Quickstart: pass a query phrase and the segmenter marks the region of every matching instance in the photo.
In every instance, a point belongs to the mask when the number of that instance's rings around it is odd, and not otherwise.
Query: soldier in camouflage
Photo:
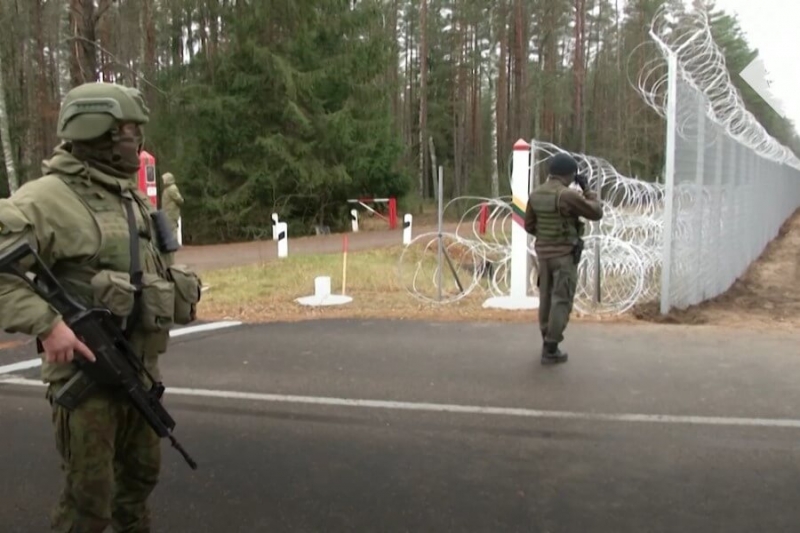
[[[158,358],[166,351],[171,325],[191,322],[198,298],[199,278],[189,270],[173,263],[171,255],[160,252],[150,214],[153,207],[135,185],[144,130],[150,114],[138,90],[113,84],[89,83],[71,89],[60,106],[57,135],[63,141],[43,166],[43,177],[25,183],[11,198],[0,200],[0,248],[26,237],[68,292],[85,306],[106,306],[126,328],[131,344],[155,379],[160,380]],[[56,310],[19,280],[3,273],[0,277],[0,327],[7,332],[35,335],[43,361],[42,380],[48,384],[47,397],[51,404],[56,446],[61,457],[64,485],[52,515],[52,531],[100,533],[110,525],[116,532],[143,533],[151,530],[147,501],[158,480],[161,462],[159,437],[118,390],[99,389],[71,412],[53,402],[53,394],[77,371],[71,361],[78,356],[94,362],[94,356],[63,321]],[[133,317],[134,293],[139,295],[139,313]]]
[[[594,192],[586,190],[585,178],[577,175],[577,161],[567,154],[561,153],[552,157],[549,166],[549,176],[546,182],[531,193],[526,209],[525,226],[526,232],[535,237],[534,249],[538,259],[539,289],[540,296],[539,325],[543,340],[541,359],[542,365],[567,361],[568,354],[559,349],[572,309],[577,283],[577,270],[579,258],[576,249],[583,234],[584,226],[579,217],[595,221],[603,217],[602,206]],[[568,187],[574,181],[582,187],[583,193]]]
[[[184,200],[177,186],[175,178],[172,173],[167,172],[161,176],[163,188],[162,193],[162,208],[170,222],[171,227],[173,234],[177,238],[178,222],[181,215],[181,210]]]

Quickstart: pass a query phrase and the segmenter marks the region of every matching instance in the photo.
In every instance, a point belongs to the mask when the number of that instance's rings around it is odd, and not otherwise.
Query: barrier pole
[[[343,255],[342,278],[342,295],[345,295],[346,284],[347,266],[347,258],[348,240],[348,236],[345,232],[343,235]]]

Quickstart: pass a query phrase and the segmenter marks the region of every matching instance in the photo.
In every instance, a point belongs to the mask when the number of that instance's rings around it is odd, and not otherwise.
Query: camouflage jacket
[[[131,202],[139,239],[140,268],[143,274],[140,292],[141,312],[130,340],[149,371],[159,380],[158,356],[166,350],[171,326],[176,323],[189,323],[188,309],[199,301],[199,279],[190,271],[179,265],[172,265],[172,256],[159,252],[150,215],[152,208],[145,196],[136,189],[135,180],[112,177],[86,165],[77,159],[63,145],[57,148],[52,158],[44,162],[42,177],[24,184],[11,198],[0,200],[0,250],[22,237],[34,244],[43,261],[69,293],[86,306],[104,306],[122,321],[130,317],[136,288],[131,283],[130,231],[125,202]],[[0,328],[8,332],[18,332],[44,339],[61,318],[58,312],[23,282],[9,274],[0,274]],[[42,377],[45,382],[68,379],[76,369],[73,365],[59,365],[43,362]]]

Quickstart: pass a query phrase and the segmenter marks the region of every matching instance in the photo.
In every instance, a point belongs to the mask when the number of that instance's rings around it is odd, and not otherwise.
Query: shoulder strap
[[[156,211],[146,196],[138,190],[130,190],[134,202],[143,216],[151,244],[157,242],[157,230],[155,221],[153,219],[153,213]],[[159,250],[158,246],[154,246],[153,249],[156,267],[162,277],[167,277],[167,265],[163,256]]]
[[[141,286],[143,273],[141,267],[139,239],[139,234],[135,216],[133,209],[133,200],[126,198],[124,204],[127,214],[127,218],[129,233],[130,261],[130,270],[131,282],[138,290]]]
[[[135,326],[140,313],[141,303],[140,298],[143,273],[141,267],[139,236],[135,215],[133,209],[134,200],[129,197],[122,199],[127,213],[127,217],[129,232],[130,270],[131,283],[135,288],[133,309],[131,315],[126,322],[125,331],[126,335],[130,336]]]

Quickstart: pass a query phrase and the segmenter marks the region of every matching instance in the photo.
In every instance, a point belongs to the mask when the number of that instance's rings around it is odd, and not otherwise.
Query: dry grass
[[[332,293],[340,294],[342,286],[342,254],[298,255],[257,265],[211,271],[203,273],[203,283],[210,287],[203,295],[200,305],[200,318],[209,320],[234,319],[249,321],[286,321],[325,318],[393,318],[449,320],[487,320],[534,323],[537,318],[537,311],[517,312],[483,309],[482,304],[490,295],[479,287],[457,302],[440,305],[418,301],[406,290],[398,274],[398,266],[403,247],[396,247],[348,254],[346,294],[354,299],[346,305],[323,307],[306,307],[295,302],[296,298],[313,294],[315,276],[330,276]],[[428,254],[418,277],[422,282],[432,280],[435,274],[435,246],[427,252],[417,248],[415,258],[403,262],[404,279],[408,281],[421,253]],[[474,276],[462,266],[458,273],[463,285],[469,285]],[[457,293],[452,276],[447,272],[445,294]],[[430,283],[421,283],[421,290],[431,298],[436,298],[436,292]],[[451,248],[450,252],[456,269],[464,256],[456,249]]]
[[[436,247],[433,243],[425,250],[423,244],[407,252],[414,255],[402,262],[402,279],[398,269],[404,247],[398,246],[348,254],[346,294],[354,298],[352,302],[341,306],[305,307],[295,302],[296,298],[313,294],[315,276],[330,276],[333,293],[340,293],[342,282],[342,255],[336,254],[296,255],[255,265],[204,272],[202,281],[211,288],[204,293],[200,306],[200,318],[212,320],[230,318],[248,321],[286,321],[325,318],[396,318],[440,320],[494,321],[536,323],[537,311],[507,311],[483,309],[482,304],[490,295],[485,289],[485,280],[466,297],[457,302],[440,305],[423,302],[413,297],[406,288],[421,257],[426,255],[416,279],[419,290],[433,299],[437,295],[431,280],[435,279]],[[664,323],[721,325],[731,327],[800,328],[800,220],[799,211],[781,229],[780,236],[769,245],[762,256],[730,290],[716,298],[692,308],[662,316],[657,311],[657,303],[637,306],[625,315],[600,318],[573,316],[578,321],[636,322],[649,321]],[[472,282],[473,258],[466,247],[449,241],[448,251],[463,284],[467,286]],[[445,295],[455,295],[456,289],[452,275],[445,269]],[[609,279],[604,279],[604,291],[607,295],[613,285]]]

